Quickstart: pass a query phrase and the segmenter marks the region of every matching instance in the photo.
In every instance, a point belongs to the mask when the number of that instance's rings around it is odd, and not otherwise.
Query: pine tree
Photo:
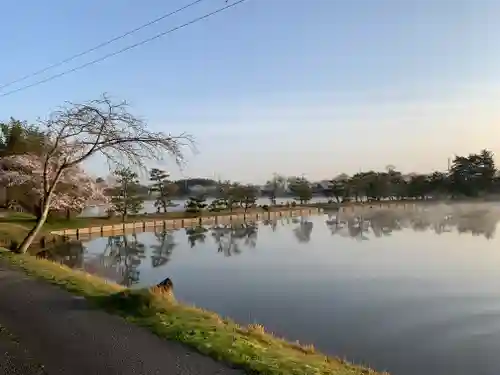
[[[123,222],[126,220],[129,214],[136,215],[143,207],[144,200],[138,194],[138,190],[139,184],[138,175],[129,168],[123,168],[115,171],[114,174],[118,184],[116,192],[111,201],[114,211],[121,214]]]
[[[169,179],[169,175],[166,171],[155,168],[153,168],[150,173],[150,181],[153,181],[150,191],[158,193],[158,195],[154,204],[157,209],[158,214],[162,208],[166,214],[168,207],[172,205],[172,197],[178,188],[177,185],[173,184]]]
[[[185,205],[186,211],[187,212],[195,213],[199,213],[208,206],[207,205],[206,202],[205,204],[206,199],[203,195],[198,197],[194,196],[189,198]]]

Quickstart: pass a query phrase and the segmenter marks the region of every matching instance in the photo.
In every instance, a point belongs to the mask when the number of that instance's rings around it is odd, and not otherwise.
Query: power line
[[[1,90],[12,85],[26,80],[26,79],[34,77],[54,68],[58,67],[75,59],[90,53],[108,45],[114,42],[122,39],[128,36],[154,24],[164,19],[174,15],[205,0],[197,0],[190,3],[167,14],[165,14],[149,22],[127,32],[99,44],[91,48],[48,66],[42,69],[26,75],[15,80],[9,82],[0,86],[0,90]]]
[[[0,94],[0,98],[28,89],[53,80],[82,69],[100,62],[109,58],[115,56],[132,49],[157,39],[178,30],[210,17],[244,2],[248,0],[240,0],[204,15],[196,18],[190,21],[149,38],[136,43],[115,52],[107,54],[100,58],[91,61],[71,69],[62,72],[31,84]]]

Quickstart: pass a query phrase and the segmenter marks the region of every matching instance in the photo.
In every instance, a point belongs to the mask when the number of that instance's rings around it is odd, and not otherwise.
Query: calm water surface
[[[278,335],[314,345],[322,351],[399,375],[495,375],[500,374],[500,242],[495,235],[500,205],[441,205],[425,209],[368,210],[362,216],[328,215],[232,226],[234,228],[207,228],[203,230],[182,230],[166,233],[145,233],[96,239],[72,249],[71,255],[61,259],[66,263],[134,287],[152,286],[169,276],[173,281],[177,298],[231,317],[242,323],[259,322]]]

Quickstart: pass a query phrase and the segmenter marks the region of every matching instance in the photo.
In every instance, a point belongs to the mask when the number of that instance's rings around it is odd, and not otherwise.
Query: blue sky
[[[130,102],[134,113],[147,119],[152,129],[173,133],[190,132],[197,140],[198,155],[187,154],[188,164],[183,173],[187,176],[219,176],[224,179],[262,182],[274,172],[290,175],[304,174],[311,179],[330,178],[342,172],[353,173],[363,169],[383,169],[388,163],[408,172],[446,168],[447,157],[486,148],[500,153],[500,23],[500,1],[491,0],[248,0],[226,12],[88,68],[36,87],[0,98],[0,118],[14,117],[29,120],[43,117],[65,101],[82,101],[96,98],[103,92]],[[109,0],[80,0],[43,2],[20,0],[3,4],[0,70],[0,85],[56,62],[131,29],[190,2],[186,0],[155,1]],[[199,5],[60,68],[22,83],[26,84],[73,67],[185,22],[224,5],[225,0],[206,0]],[[100,176],[107,173],[103,162],[87,163],[88,171]],[[181,174],[172,162],[162,165],[178,178]]]

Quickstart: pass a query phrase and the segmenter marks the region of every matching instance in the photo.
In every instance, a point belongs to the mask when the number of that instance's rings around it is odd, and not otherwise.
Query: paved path
[[[90,309],[84,299],[77,298],[56,287],[40,281],[34,280],[16,271],[10,269],[0,261],[0,324],[13,334],[37,361],[43,365],[46,372],[36,373],[31,368],[17,369],[10,372],[0,370],[1,374],[26,375],[44,374],[53,375],[126,375],[149,374],[188,375],[242,375],[240,371],[234,370],[192,351],[177,343],[160,339],[143,329],[129,324],[119,317],[109,315],[102,311]],[[0,337],[0,351],[4,348]]]
[[[47,375],[44,369],[30,354],[15,337],[2,326],[0,326],[0,374],[7,375]]]

